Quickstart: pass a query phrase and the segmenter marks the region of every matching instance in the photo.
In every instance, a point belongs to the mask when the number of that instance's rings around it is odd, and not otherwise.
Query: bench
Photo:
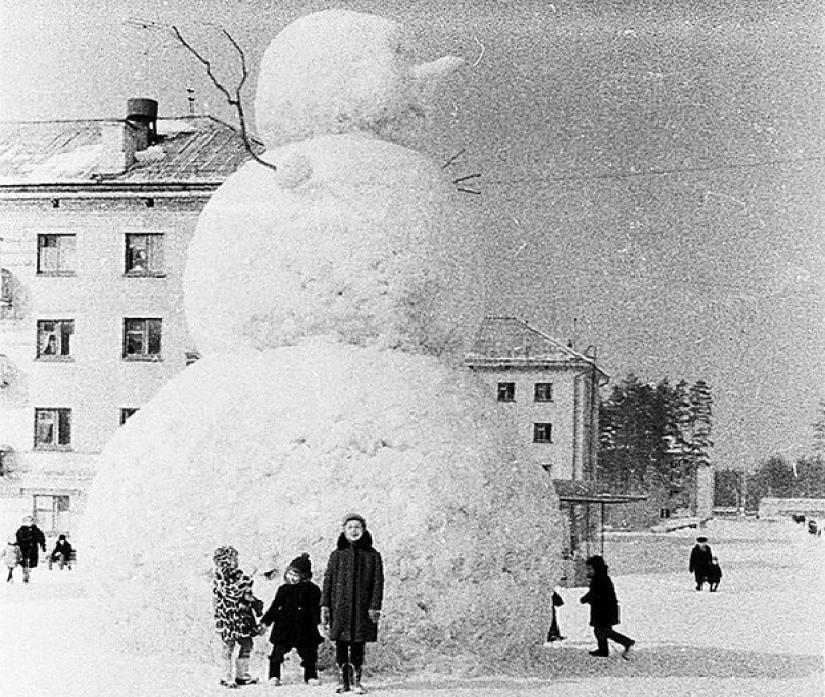
[[[63,562],[71,570],[76,563],[77,557],[77,550],[73,548],[69,555],[68,559]],[[53,558],[51,553],[49,553],[48,558],[48,567],[50,571],[55,563],[59,565],[60,562]]]

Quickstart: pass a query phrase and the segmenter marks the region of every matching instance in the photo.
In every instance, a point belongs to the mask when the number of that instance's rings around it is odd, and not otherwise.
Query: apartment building
[[[0,527],[13,532],[23,514],[34,514],[47,534],[72,533],[94,473],[94,459],[114,432],[197,354],[187,331],[182,305],[182,278],[188,245],[200,211],[214,190],[249,157],[237,129],[213,118],[202,116],[157,118],[157,103],[150,99],[130,99],[124,119],[48,121],[0,124],[0,467]]]

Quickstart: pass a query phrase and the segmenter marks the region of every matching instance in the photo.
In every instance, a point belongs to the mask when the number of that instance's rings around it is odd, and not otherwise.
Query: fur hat
[[[300,555],[291,561],[288,568],[299,574],[304,580],[308,580],[312,578],[312,570],[310,556],[305,552]]]
[[[607,566],[602,556],[600,555],[594,555],[586,559],[585,563],[596,571],[607,571]]]
[[[358,513],[352,512],[346,515],[342,520],[342,526],[345,526],[348,521],[355,520],[360,521],[365,530],[367,526],[366,519]]]
[[[696,541],[700,543],[704,543],[708,541],[708,538],[705,536],[698,536],[696,539]]]
[[[219,547],[214,551],[213,560],[217,567],[224,567],[230,565],[232,561],[236,562],[238,557],[238,551],[232,546],[227,545]]]

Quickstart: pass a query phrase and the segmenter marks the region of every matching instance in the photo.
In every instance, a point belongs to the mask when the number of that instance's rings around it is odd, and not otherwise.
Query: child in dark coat
[[[590,624],[593,628],[594,634],[597,641],[597,649],[589,652],[591,656],[605,657],[609,655],[608,639],[620,644],[624,647],[622,657],[629,660],[629,656],[632,648],[636,642],[632,639],[614,630],[613,627],[620,623],[618,603],[613,583],[608,574],[608,567],[601,555],[594,555],[586,560],[586,568],[589,578],[589,590],[579,601],[584,604],[590,604]]]
[[[376,642],[383,599],[383,562],[380,554],[373,546],[372,537],[366,526],[366,520],[358,513],[350,513],[343,519],[343,531],[339,536],[335,550],[331,553],[324,578],[322,600],[322,622],[329,637],[336,644],[336,662],[340,669],[338,692],[352,692],[363,695],[366,691],[361,682],[366,642]]]
[[[56,563],[61,571],[66,565],[71,571],[71,558],[73,550],[72,546],[68,541],[65,534],[60,534],[54,548],[49,557],[49,569],[51,569],[53,564]]]
[[[311,581],[312,575],[311,562],[308,554],[304,553],[291,562],[284,575],[284,583],[278,589],[271,605],[261,619],[263,625],[272,625],[270,640],[273,646],[269,667],[269,677],[271,684],[281,685],[281,666],[285,655],[294,648],[300,656],[304,670],[304,681],[311,686],[320,684],[317,671],[317,657],[319,644],[323,641],[319,633],[321,589]]]
[[[713,556],[711,564],[707,567],[706,574],[706,578],[709,584],[710,591],[714,593],[717,589],[722,576],[722,571],[716,556]]]

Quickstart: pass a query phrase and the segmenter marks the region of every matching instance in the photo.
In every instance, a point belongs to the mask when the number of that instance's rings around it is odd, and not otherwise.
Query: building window
[[[534,400],[536,402],[553,402],[553,387],[552,383],[543,382],[541,383],[535,383]]]
[[[66,495],[50,495],[34,494],[33,515],[39,527],[47,534],[52,535],[69,533],[70,496]]]
[[[76,236],[69,234],[40,234],[38,238],[38,265],[37,270],[38,274],[51,275],[73,275],[75,271],[75,256]]]
[[[120,408],[120,426],[124,425],[128,419],[139,410],[136,408]]]
[[[70,338],[74,331],[74,320],[42,320],[37,323],[38,336],[37,347],[37,358],[67,358],[71,356],[70,343]]]
[[[156,360],[160,358],[161,346],[161,319],[124,319],[123,358],[138,360]]]
[[[0,271],[0,307],[11,307],[13,300],[13,278],[11,273],[8,269],[2,268]]]
[[[515,382],[499,382],[497,390],[497,398],[499,402],[515,402]]]
[[[61,449],[68,449],[71,444],[71,410],[67,408],[55,408],[41,409],[37,408],[35,412],[35,438],[34,446],[36,450]]]
[[[552,443],[552,423],[534,423],[534,436],[533,441],[536,443]]]
[[[163,234],[126,234],[125,274],[135,276],[161,275],[163,271]]]

